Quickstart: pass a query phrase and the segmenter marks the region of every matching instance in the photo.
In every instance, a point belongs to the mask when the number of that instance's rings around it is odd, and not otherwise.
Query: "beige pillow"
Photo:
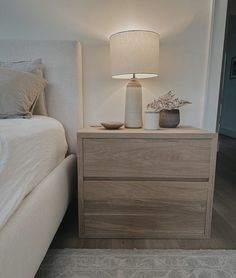
[[[16,70],[33,73],[43,78],[43,67],[42,60],[41,58],[30,61],[18,61],[6,62],[0,61],[0,67],[2,68],[6,68]],[[34,109],[33,114],[37,115],[41,115],[48,116],[47,108],[46,106],[45,91],[43,90],[40,95],[35,105]]]
[[[0,68],[0,118],[6,118],[27,117],[31,117],[36,102],[39,98],[40,94],[47,84],[46,80],[36,75],[31,73],[8,69]]]

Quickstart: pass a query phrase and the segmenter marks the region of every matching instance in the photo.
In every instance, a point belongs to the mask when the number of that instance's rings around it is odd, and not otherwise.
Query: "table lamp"
[[[154,77],[158,76],[159,45],[159,34],[151,31],[137,30],[132,30],[130,31],[124,31],[111,35],[110,40],[111,69],[113,78],[122,79],[130,79],[126,89],[125,119],[125,128],[142,128],[142,88],[140,83],[137,79]]]

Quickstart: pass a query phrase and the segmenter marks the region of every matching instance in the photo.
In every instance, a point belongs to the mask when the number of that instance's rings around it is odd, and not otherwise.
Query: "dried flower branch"
[[[166,110],[178,109],[179,108],[187,104],[191,104],[191,102],[177,98],[173,92],[174,91],[169,91],[169,92],[160,97],[147,105],[147,110],[152,110],[158,112],[165,109]]]

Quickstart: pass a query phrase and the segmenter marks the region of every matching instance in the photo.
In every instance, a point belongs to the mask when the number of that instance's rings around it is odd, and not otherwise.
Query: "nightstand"
[[[79,220],[79,237],[84,238],[205,238],[210,237],[214,183],[217,142],[217,134],[190,127],[180,127],[175,129],[164,129],[153,131],[134,129],[106,130],[102,128],[95,128],[81,129],[78,134]]]

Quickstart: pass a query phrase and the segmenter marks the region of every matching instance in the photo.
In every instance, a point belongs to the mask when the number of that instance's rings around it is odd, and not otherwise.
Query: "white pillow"
[[[5,62],[1,62],[0,60],[0,68],[4,68],[33,73],[37,75],[38,76],[43,78],[43,67],[42,60],[40,59],[34,59],[36,60],[28,61],[23,61]],[[35,105],[33,112],[33,114],[37,115],[41,115],[48,116],[47,108],[46,106],[45,91],[43,90],[40,95]]]

